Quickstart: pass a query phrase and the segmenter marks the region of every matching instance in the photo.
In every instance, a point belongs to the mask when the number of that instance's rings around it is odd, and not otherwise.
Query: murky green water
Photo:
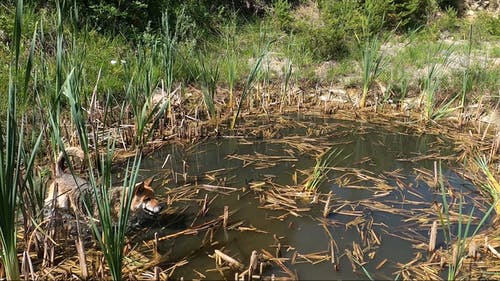
[[[264,121],[262,126],[276,133],[272,139],[261,139],[258,132],[255,137],[223,137],[188,147],[169,145],[144,160],[141,173],[143,177],[156,175],[157,195],[166,201],[168,191],[171,201],[165,217],[157,225],[147,230],[149,235],[157,231],[160,238],[198,225],[221,216],[225,205],[234,213],[229,216],[229,225],[241,224],[226,231],[219,225],[208,230],[161,241],[158,248],[164,260],[159,266],[165,270],[184,258],[188,263],[175,269],[172,277],[217,279],[234,277],[234,271],[216,272],[215,260],[211,256],[217,248],[248,266],[251,252],[265,250],[276,256],[278,246],[284,265],[297,274],[300,280],[367,279],[360,267],[354,272],[346,251],[353,252],[355,242],[363,251],[364,268],[375,278],[394,279],[399,266],[412,260],[419,250],[426,258],[425,246],[428,242],[430,224],[438,218],[432,202],[442,203],[440,191],[428,186],[434,169],[434,160],[454,154],[452,144],[439,136],[415,133],[411,129],[400,127],[394,132],[380,126],[330,119],[303,117],[299,120],[291,118],[290,124]],[[311,209],[292,213],[284,209],[274,210],[266,207],[269,190],[275,190],[274,184],[281,186],[294,186],[293,177],[297,174],[299,186],[315,164],[314,155],[328,147],[339,147],[350,157],[336,164],[336,169],[329,174],[329,180],[320,186],[320,201],[311,203],[314,198],[296,198],[297,206]],[[476,198],[476,189],[453,170],[454,162],[442,160],[442,168],[446,187],[464,195],[464,212],[469,212],[473,205],[478,210],[485,210],[481,200]],[[213,190],[202,189],[185,198],[173,195],[176,190],[192,190],[208,183]],[[269,263],[262,275],[288,276],[274,263]],[[336,244],[335,251],[339,261],[337,271],[329,260],[331,240],[330,234]],[[322,216],[326,195],[329,191],[333,192],[330,212],[326,218]],[[208,210],[204,216],[198,215],[206,195],[208,200]],[[443,245],[443,233],[438,231],[438,246]],[[212,186],[221,186],[237,189],[234,191]],[[458,199],[449,198],[456,208]],[[372,232],[381,243],[374,242]],[[187,174],[186,183],[182,174]],[[385,264],[376,269],[386,259]]]

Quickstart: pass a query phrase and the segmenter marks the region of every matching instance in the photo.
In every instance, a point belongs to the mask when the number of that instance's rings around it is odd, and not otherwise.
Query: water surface
[[[364,268],[375,278],[394,279],[400,265],[411,261],[419,251],[426,257],[425,250],[430,226],[437,217],[437,210],[442,202],[441,188],[433,186],[433,173],[436,163],[441,167],[444,180],[444,187],[464,196],[463,211],[467,213],[475,206],[476,211],[484,209],[475,187],[456,172],[458,165],[452,160],[453,144],[442,136],[419,133],[403,126],[390,128],[372,124],[315,117],[285,118],[275,122],[261,121],[262,134],[254,133],[247,137],[231,136],[208,140],[192,146],[168,145],[143,161],[141,176],[156,175],[157,195],[170,202],[167,217],[156,226],[148,230],[149,234],[156,232],[162,237],[195,227],[222,215],[225,205],[233,212],[229,218],[230,229],[224,231],[220,225],[208,230],[161,241],[159,247],[162,258],[161,268],[165,269],[182,260],[187,260],[186,264],[172,271],[173,278],[230,279],[234,277],[234,270],[217,271],[213,254],[215,249],[220,250],[248,266],[251,252],[264,250],[274,255],[279,254],[285,266],[297,274],[298,278],[304,280],[367,279],[358,265],[354,271],[349,255],[358,247],[363,250]],[[295,187],[300,190],[301,184],[315,165],[315,158],[320,152],[332,147],[342,149],[345,160],[337,161],[327,180],[318,188],[318,198],[297,196],[294,200],[297,208],[310,209],[306,211],[281,208],[269,208],[269,191],[284,192]],[[281,277],[287,276],[276,263],[269,262],[262,275]],[[324,219],[323,212],[327,194],[332,191],[331,210]],[[336,244],[334,252],[339,264],[335,267],[329,259],[332,243]],[[176,190],[198,190],[185,197],[175,197]],[[206,195],[208,208],[205,215],[199,215]],[[443,246],[443,234],[438,232],[438,246]],[[457,208],[457,198],[447,198]],[[270,138],[260,137],[270,133]],[[202,188],[204,184],[211,188]]]

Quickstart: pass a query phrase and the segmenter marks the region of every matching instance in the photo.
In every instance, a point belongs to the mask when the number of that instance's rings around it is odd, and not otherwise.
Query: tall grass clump
[[[494,209],[499,197],[494,200],[493,205],[492,205],[475,226],[474,230],[472,230],[474,217],[475,207],[473,206],[469,214],[464,216],[463,212],[464,204],[462,195],[459,197],[458,212],[458,223],[455,235],[452,231],[452,224],[450,216],[450,205],[448,201],[442,174],[442,168],[440,163],[439,168],[439,183],[443,206],[443,212],[437,212],[443,229],[445,242],[453,251],[452,258],[448,265],[447,280],[456,280],[461,269],[464,261],[467,255],[467,251],[470,241],[470,237],[474,237],[487,220]],[[485,166],[484,158],[480,158],[476,161],[480,167],[485,173],[489,172],[487,166]],[[491,182],[486,183],[491,188],[496,188],[490,186]]]
[[[19,262],[17,255],[17,235],[18,209],[26,210],[26,206],[18,208],[20,191],[30,195],[35,186],[33,172],[34,159],[41,140],[41,134],[31,148],[32,152],[29,156],[24,149],[24,122],[17,123],[17,96],[25,96],[31,75],[34,51],[35,34],[33,38],[24,73],[24,81],[20,82],[20,66],[21,40],[23,16],[23,0],[18,0],[16,4],[16,13],[14,21],[12,51],[15,57],[11,60],[9,68],[8,101],[6,116],[6,123],[0,122],[0,241],[1,247],[0,258],[7,280],[20,280]],[[29,220],[25,211],[25,222]],[[7,127],[4,133],[3,123]],[[25,230],[28,225],[24,224]]]
[[[108,192],[112,187],[111,175],[112,163],[114,148],[114,143],[108,143],[107,153],[101,157],[102,176],[100,185],[96,183],[93,176],[91,182],[93,191],[96,196],[96,202],[100,224],[99,226],[95,221],[91,220],[92,229],[100,247],[109,268],[112,280],[122,280],[122,272],[124,253],[124,248],[126,240],[126,235],[130,213],[130,207],[134,193],[134,188],[141,160],[140,153],[136,154],[131,170],[127,167],[125,176],[125,180],[122,187],[124,192],[121,193],[119,212],[117,218],[117,223],[114,222],[112,213],[114,207]],[[89,214],[92,212],[92,207],[86,207]]]
[[[219,61],[215,61],[214,65],[207,65],[207,55],[198,55],[198,62],[200,70],[200,77],[202,89],[203,96],[203,100],[208,112],[210,118],[216,120],[217,116],[215,101],[214,101],[217,89],[217,84],[219,80],[220,73],[219,68]]]
[[[161,47],[162,69],[165,82],[165,91],[169,94],[171,93],[173,85],[175,78],[174,72],[174,68],[176,61],[176,54],[181,30],[181,26],[183,23],[183,14],[180,14],[175,27],[172,31],[169,21],[170,18],[168,13],[164,12],[162,15],[162,25],[160,41]]]
[[[454,100],[452,99],[439,108],[436,102],[438,92],[442,77],[442,70],[446,67],[449,62],[449,59],[452,53],[451,46],[445,47],[445,45],[441,43],[438,47],[436,51],[428,53],[428,58],[427,60],[429,64],[425,74],[421,96],[424,102],[424,120],[435,120],[443,117],[450,112],[449,107]]]
[[[339,157],[340,157],[343,151],[342,149],[337,149],[336,147],[332,147],[317,157],[316,161],[316,165],[314,167],[313,171],[306,181],[304,185],[304,190],[310,192],[316,191],[319,188],[320,184],[324,182],[327,178],[328,174],[331,170],[328,168],[336,162],[340,161]],[[346,156],[344,159],[348,157]]]
[[[99,184],[97,179],[99,175],[95,175],[93,161],[91,160],[88,142],[88,135],[86,129],[86,119],[83,113],[79,97],[72,87],[73,70],[68,76],[63,86],[63,93],[68,99],[71,109],[71,116],[77,130],[80,143],[85,156],[85,160],[89,169],[89,183],[91,187],[91,196],[94,200],[97,207],[97,213],[99,221],[99,225],[94,220],[90,220],[91,226],[109,268],[112,280],[121,280],[124,252],[124,248],[127,228],[130,212],[130,207],[141,158],[138,150],[131,169],[131,173],[127,167],[123,191],[120,200],[120,209],[118,214],[117,223],[114,222],[112,212],[113,206],[108,192],[112,186],[111,176],[112,162],[114,150],[114,139],[108,137],[108,144],[106,148],[106,153],[100,157],[100,179]],[[84,201],[84,206],[90,218],[94,216],[94,205],[90,202]]]
[[[233,108],[234,100],[234,92],[236,85],[238,75],[237,68],[238,61],[237,59],[236,46],[237,46],[235,38],[236,32],[236,21],[234,14],[232,18],[226,26],[224,32],[225,53],[227,82],[228,83],[229,97],[228,108],[231,109]]]
[[[155,41],[152,46],[143,45],[139,46],[135,59],[136,69],[128,69],[128,83],[126,93],[127,98],[124,102],[123,108],[131,107],[133,115],[135,128],[134,137],[134,147],[142,147],[153,133],[157,123],[167,108],[169,108],[170,102],[169,82],[163,83],[157,98],[153,96],[158,93],[158,89],[153,89],[160,76],[155,67],[155,60],[156,56],[159,52],[158,50],[159,44]]]
[[[493,200],[493,205],[495,209],[497,216],[500,215],[500,185],[491,172],[488,167],[488,162],[485,156],[481,156],[476,159],[477,164],[482,172],[486,175],[487,179],[487,181],[483,186],[485,190],[489,193]]]
[[[18,87],[14,77],[18,77],[20,48],[21,44],[21,28],[23,17],[23,0],[17,0],[16,15],[13,32],[14,36],[14,40],[12,48],[15,55],[14,59],[9,68],[8,107],[5,136],[2,126],[0,122],[0,216],[0,227],[1,259],[7,280],[20,280],[19,263],[17,256],[17,219],[18,181],[21,175],[21,148],[19,139],[23,132],[18,132],[16,117],[16,97],[18,93]],[[13,77],[13,71],[15,72]]]
[[[468,42],[466,45],[466,65],[463,70],[462,77],[461,97],[460,102],[460,107],[463,113],[465,109],[466,97],[467,94],[470,89],[470,64],[472,48],[472,25],[470,25],[470,27],[468,37]]]
[[[385,22],[385,15],[386,11],[380,9],[388,5],[390,3],[385,0],[380,1],[376,0],[369,0],[364,3],[363,16],[359,19],[361,20],[362,38],[356,37],[357,42],[361,49],[362,84],[362,95],[359,102],[359,107],[364,108],[366,104],[366,100],[371,86],[381,73],[383,69],[385,57],[381,51],[381,41],[379,37],[379,34]]]
[[[231,130],[235,128],[237,120],[246,99],[248,97],[252,90],[253,85],[257,78],[260,72],[262,64],[264,58],[267,54],[270,43],[268,43],[265,48],[263,48],[258,58],[251,69],[248,75],[241,95],[237,107],[237,109],[233,116],[230,127]]]
[[[380,74],[382,69],[383,56],[380,52],[380,40],[376,36],[366,39],[366,42],[363,43],[362,56],[362,81],[363,85],[362,90],[362,95],[360,99],[359,106],[360,108],[364,108],[366,104],[366,100],[371,86]]]

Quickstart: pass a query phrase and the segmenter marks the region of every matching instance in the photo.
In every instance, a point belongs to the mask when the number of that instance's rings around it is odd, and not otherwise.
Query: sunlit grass
[[[238,103],[236,112],[234,114],[231,122],[230,129],[234,129],[243,106],[247,98],[251,93],[253,89],[252,88],[254,83],[257,78],[261,68],[263,59],[267,52],[268,48],[264,48],[262,52],[257,59],[250,72],[247,77],[243,90]]]
[[[217,90],[217,85],[219,81],[220,73],[219,67],[219,63],[217,60],[210,65],[207,64],[210,63],[204,60],[207,56],[203,54],[199,56],[197,61],[200,73],[199,74],[204,103],[208,112],[210,119],[217,120],[217,111],[215,103],[215,97]]]
[[[340,157],[343,152],[343,150],[332,147],[317,157],[315,165],[312,172],[305,182],[304,186],[304,190],[311,192],[316,191],[319,187],[328,177],[329,172],[331,171],[330,167],[333,165],[338,163],[338,161],[342,160]],[[347,156],[342,159],[348,158]]]
[[[372,85],[380,74],[384,67],[384,55],[380,52],[380,48],[381,44],[377,37],[372,37],[363,42],[362,53],[362,61],[361,65],[362,71],[362,94],[359,103],[359,107],[361,108],[365,107],[368,93]]]
[[[1,122],[0,126],[0,231],[1,252],[0,257],[7,280],[20,280],[19,261],[17,255],[17,224],[20,201],[18,197],[20,193],[32,196],[30,202],[24,202],[28,204],[38,202],[32,197],[36,196],[33,169],[35,156],[41,140],[41,134],[31,146],[31,155],[24,150],[24,122],[18,123],[17,118],[17,96],[26,92],[31,76],[32,64],[34,51],[32,43],[24,73],[25,77],[24,81],[19,81],[20,63],[22,26],[24,5],[22,0],[18,0],[16,6],[16,15],[14,23],[12,52],[13,58],[9,68],[8,108],[5,133]],[[22,213],[26,215],[39,215],[34,205],[35,211],[30,214],[26,211]],[[25,216],[26,221],[32,219]],[[33,35],[32,42],[37,38]],[[28,206],[20,206],[25,209]]]
[[[90,191],[79,191],[82,192],[92,192],[92,205],[87,205],[91,202],[84,201],[86,211],[89,218],[93,218],[97,214],[94,214],[94,203],[97,207],[97,212],[99,224],[92,219],[90,219],[91,226],[108,266],[113,280],[121,280],[126,232],[130,213],[130,206],[133,195],[133,190],[137,177],[142,152],[138,150],[132,166],[131,173],[127,167],[123,191],[120,200],[120,209],[118,215],[118,221],[115,223],[113,219],[113,206],[108,191],[112,188],[111,173],[115,142],[112,138],[108,138],[108,144],[104,154],[100,156],[96,155],[99,159],[101,169],[98,174],[93,173],[95,166],[90,154],[85,114],[82,110],[82,105],[79,97],[72,87],[75,82],[74,72],[70,72],[62,88],[64,96],[68,99],[71,109],[71,118],[77,130],[80,144],[85,156],[85,160],[88,168]]]
[[[456,280],[459,276],[461,270],[465,259],[467,255],[467,251],[470,241],[469,237],[474,237],[486,222],[493,210],[495,210],[498,197],[493,201],[493,203],[488,210],[482,217],[479,222],[473,222],[473,215],[475,211],[475,207],[473,206],[469,214],[465,215],[463,214],[464,204],[462,195],[459,195],[458,211],[459,213],[457,229],[456,233],[452,233],[452,223],[450,217],[450,209],[451,205],[447,200],[448,193],[443,179],[441,163],[439,165],[438,178],[442,201],[443,211],[438,212],[439,219],[443,230],[445,242],[452,251],[452,257],[448,265],[447,280]],[[479,157],[478,163],[485,173],[488,173],[487,167],[484,166],[485,163]],[[472,229],[474,223],[476,228]],[[492,184],[490,182],[486,184]]]
[[[425,120],[431,120],[439,117],[447,112],[449,105],[454,101],[452,100],[444,106],[439,108],[437,106],[438,93],[443,77],[443,70],[449,62],[449,57],[451,56],[452,52],[451,46],[446,46],[443,44],[438,48],[436,52],[432,52],[428,53],[428,65],[423,78],[423,85],[421,94],[424,105],[424,112],[423,116]],[[436,61],[434,61],[436,57],[440,57],[443,59]]]

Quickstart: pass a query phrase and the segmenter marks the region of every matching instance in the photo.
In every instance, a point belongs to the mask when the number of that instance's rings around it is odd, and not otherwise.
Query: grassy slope
[[[205,62],[208,67],[219,66],[220,74],[219,83],[227,88],[231,64],[235,66],[234,73],[240,84],[250,69],[252,61],[267,43],[271,41],[269,59],[263,62],[264,73],[269,70],[265,77],[272,82],[280,83],[283,79],[282,71],[285,60],[290,59],[293,66],[293,80],[306,81],[327,85],[333,82],[342,86],[354,86],[361,87],[361,74],[359,52],[353,47],[349,55],[326,64],[320,59],[314,57],[301,34],[295,35],[281,31],[277,26],[276,20],[270,15],[259,22],[231,27],[231,23],[220,28],[222,35],[200,40],[195,45],[188,42],[182,45],[178,51],[183,57],[177,61],[176,81],[197,82],[198,70],[189,66],[197,64],[196,60]],[[464,70],[469,26],[469,20],[457,18],[453,13],[445,13],[442,17],[424,27],[419,31],[400,35],[390,34],[387,43],[381,47],[387,62],[378,81],[384,84],[390,90],[393,99],[406,95],[401,89],[412,89],[418,93],[424,78],[425,68],[436,59],[444,59],[443,46],[450,46],[452,54],[443,73],[449,81],[440,91],[445,94],[461,91],[462,83],[456,76]],[[65,32],[65,42],[70,58],[83,64],[84,76],[88,86],[85,92],[90,92],[97,79],[98,71],[102,70],[99,88],[102,92],[123,93],[127,82],[126,69],[134,62],[136,46],[131,46],[124,37],[108,37],[91,30],[87,31],[71,32],[67,26]],[[473,28],[471,65],[473,90],[476,94],[487,93],[496,95],[499,89],[498,80],[500,49],[497,45],[499,38],[490,33],[498,33],[494,28],[495,22],[481,16],[472,23]],[[28,11],[23,32],[26,45],[36,25],[43,25],[45,40],[44,46],[38,49],[46,59],[48,72],[53,73],[55,40],[55,20],[48,11]],[[4,70],[8,65],[8,46],[10,33],[8,29],[12,12],[6,6],[0,9],[0,29],[4,37],[0,44],[0,65]],[[8,71],[1,71],[0,78],[0,101],[5,100]],[[302,18],[305,10],[310,13],[316,12],[299,7]],[[161,73],[161,66],[158,62],[154,67]],[[42,64],[39,60],[35,70]],[[119,62],[113,65],[112,60]]]

